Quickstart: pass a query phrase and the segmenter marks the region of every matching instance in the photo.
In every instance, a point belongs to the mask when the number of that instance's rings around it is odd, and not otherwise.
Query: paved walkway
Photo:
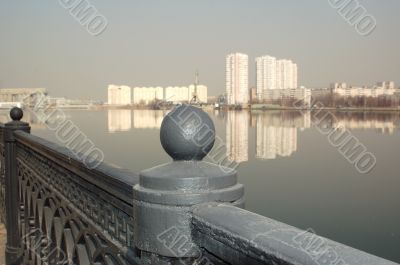
[[[0,223],[0,265],[4,265],[5,263],[5,251],[6,235],[6,231],[4,225]]]

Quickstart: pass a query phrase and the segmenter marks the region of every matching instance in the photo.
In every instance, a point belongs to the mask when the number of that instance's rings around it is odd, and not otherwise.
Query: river
[[[400,176],[399,172],[400,152],[400,113],[368,112],[333,113],[334,119],[321,121],[314,113],[307,112],[281,111],[252,112],[244,111],[209,111],[215,124],[218,137],[224,145],[226,156],[238,163],[239,181],[245,185],[246,209],[300,228],[313,230],[318,234],[376,255],[395,261],[400,263]],[[105,155],[105,161],[120,167],[128,168],[136,172],[167,162],[171,159],[163,150],[159,141],[159,130],[165,111],[143,110],[105,110],[101,111],[69,110],[64,113]],[[340,152],[340,148],[332,144],[325,132],[336,128],[348,131],[376,160],[375,166],[367,173],[363,173]],[[24,119],[31,123],[33,134],[58,142],[55,131],[50,130],[46,125],[37,121],[34,114],[27,112]],[[5,112],[0,117],[3,123],[8,119]]]

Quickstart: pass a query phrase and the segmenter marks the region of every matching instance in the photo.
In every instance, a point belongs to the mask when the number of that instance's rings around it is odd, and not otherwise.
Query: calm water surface
[[[360,174],[329,142],[327,138],[316,129],[312,114],[287,111],[251,112],[221,112],[213,111],[209,113],[215,123],[218,135],[226,144],[226,152],[229,157],[240,163],[238,169],[240,182],[245,184],[246,208],[263,215],[304,229],[311,228],[320,235],[400,263],[400,176],[399,172],[400,156],[400,115],[396,113],[335,113],[337,121],[323,126],[334,127],[343,126],[351,131],[377,158],[377,165],[369,174]],[[67,116],[104,152],[106,162],[138,172],[170,160],[159,143],[159,130],[165,111],[139,110],[76,111],[66,111]],[[36,122],[33,115],[26,114],[25,119],[32,123],[32,133],[56,142],[55,132],[47,130],[46,125]],[[7,119],[5,112],[2,117],[3,122]]]

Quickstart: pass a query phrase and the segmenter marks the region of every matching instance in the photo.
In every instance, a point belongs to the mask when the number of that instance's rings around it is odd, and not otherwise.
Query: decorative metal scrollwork
[[[130,209],[131,206],[120,207],[121,201],[115,203],[116,199],[108,198],[110,195],[103,190],[85,180],[78,175],[52,161],[21,143],[17,143],[17,165],[21,206],[20,211],[20,229],[24,250],[24,264],[79,264],[114,265],[137,264],[136,256],[133,247],[133,225],[132,214],[121,209]]]
[[[4,147],[3,130],[0,130],[0,222],[4,224],[6,219],[5,200],[5,181],[4,154]]]

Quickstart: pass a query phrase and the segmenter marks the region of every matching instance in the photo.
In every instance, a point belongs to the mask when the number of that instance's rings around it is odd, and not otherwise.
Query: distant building
[[[32,106],[37,98],[34,96],[39,95],[47,95],[47,89],[45,88],[4,88],[0,89],[0,102],[15,102],[12,104],[19,103],[23,103],[20,105],[24,105]]]
[[[249,100],[248,77],[248,55],[240,53],[233,53],[226,56],[226,83],[227,103],[230,105],[237,105],[248,104]]]
[[[298,73],[297,64],[294,63],[290,60],[282,59],[284,60],[277,60],[277,79],[276,77],[277,83],[276,88],[279,89],[294,89],[298,88],[298,82],[297,84],[298,76],[297,78]]]
[[[334,90],[335,89],[347,89],[347,83],[341,82],[343,83],[332,83],[330,87],[330,88]]]
[[[20,102],[0,102],[0,109],[8,109],[8,110],[14,107],[22,108],[23,106],[24,105]]]
[[[197,100],[201,103],[207,103],[208,101],[208,90],[207,86],[203,85],[198,85],[196,86],[197,94]],[[189,91],[189,101],[192,100],[195,93],[195,85],[193,84],[188,87]]]
[[[108,104],[111,105],[127,105],[131,104],[131,89],[129,86],[125,86],[109,85],[108,88]]]
[[[48,97],[47,100],[48,104],[52,106],[56,106],[67,105],[68,103],[67,104],[67,99],[63,97]]]
[[[181,86],[183,87],[177,86],[170,86],[165,88],[165,99],[166,101],[170,101],[176,103],[187,103],[190,101],[189,96],[189,91],[188,87]]]
[[[362,96],[369,97],[390,96],[394,95],[396,91],[394,83],[388,82],[380,82],[382,83],[377,83],[381,85],[382,86],[364,87],[356,87],[350,86],[345,83],[333,83],[331,86],[332,93],[333,93],[340,96],[347,97],[358,97]]]
[[[157,101],[162,100],[164,99],[164,95],[163,88],[161,87],[134,87],[133,90],[133,101],[132,99],[133,104],[145,104],[147,105],[151,103]]]
[[[297,65],[290,60],[282,59],[283,60],[278,60],[274,57],[267,55],[256,58],[256,69],[257,89],[258,99],[262,100],[263,95],[266,90],[285,89],[294,89],[298,88],[298,69]]]
[[[379,87],[386,89],[396,89],[396,85],[395,82],[391,81],[383,81],[381,82],[377,82],[376,86]]]
[[[315,98],[320,97],[327,96],[331,94],[331,90],[326,88],[314,88],[316,89],[311,89],[311,96]]]
[[[259,96],[259,100],[262,100],[262,95],[265,90],[272,90],[277,89],[277,85],[281,86],[282,75],[283,69],[282,71],[283,66],[280,64],[278,69],[277,65],[277,61],[275,57],[270,56],[266,55],[261,57],[256,58],[256,69],[257,89],[257,93]]]
[[[269,103],[267,102],[274,101],[284,99],[303,100],[303,104],[307,106],[310,106],[311,102],[311,90],[306,88],[299,88],[297,89],[284,89],[268,90],[264,90],[264,91],[262,95],[262,99],[263,101]]]
[[[258,99],[257,94],[257,89],[256,87],[252,87],[250,90],[250,102],[253,103],[257,102]]]
[[[189,103],[193,98],[196,93],[198,103],[207,103],[208,91],[207,86],[203,85],[197,85],[195,90],[195,84],[188,86],[169,86],[165,88],[161,87],[133,87],[133,98],[132,100],[133,104],[145,104],[147,105],[155,101],[164,101],[176,103]]]

